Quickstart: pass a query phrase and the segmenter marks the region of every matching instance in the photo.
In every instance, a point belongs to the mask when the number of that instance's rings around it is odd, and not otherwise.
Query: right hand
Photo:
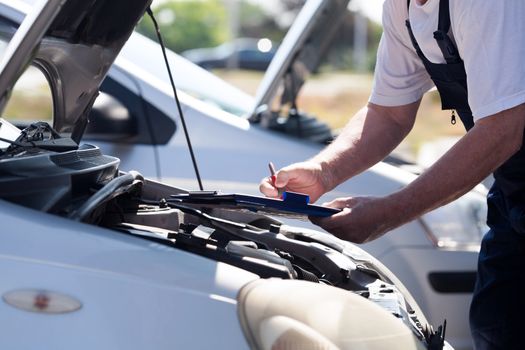
[[[278,189],[283,189],[304,194],[308,194],[312,203],[314,202],[329,189],[327,185],[327,174],[324,174],[320,164],[310,161],[295,163],[285,167],[276,172],[276,179],[274,187],[270,177],[266,177],[261,181],[259,189],[266,196],[276,198],[279,196]]]

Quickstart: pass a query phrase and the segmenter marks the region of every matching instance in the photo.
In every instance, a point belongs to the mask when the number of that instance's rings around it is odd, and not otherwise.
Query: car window
[[[11,38],[16,30],[16,26],[14,26],[11,22],[6,19],[0,17],[0,61],[2,60],[6,49],[11,39]]]
[[[0,40],[0,60],[3,56],[4,51],[7,46],[8,43],[6,41],[2,40]]]
[[[18,126],[26,126],[33,121],[45,121],[51,124],[53,119],[53,98],[50,86],[47,79],[42,71],[37,67],[30,65],[17,80],[14,86],[8,101],[2,112],[2,117],[10,121]],[[0,17],[0,60],[1,60],[10,41],[17,29],[18,25],[7,18]]]
[[[243,59],[250,60],[248,59],[257,60],[263,60],[267,54],[259,51],[256,49],[248,50],[250,49],[247,49],[243,50],[239,50],[238,55],[239,59]]]
[[[23,126],[33,121],[45,121],[52,125],[53,115],[53,100],[51,90],[48,81],[41,70],[31,65],[20,77],[15,85],[9,100],[3,113],[3,117],[16,125]]]

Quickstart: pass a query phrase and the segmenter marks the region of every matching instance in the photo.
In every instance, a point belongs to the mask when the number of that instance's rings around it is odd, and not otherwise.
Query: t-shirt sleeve
[[[469,92],[469,103],[473,113],[475,121],[525,103],[525,0],[506,0],[502,1],[486,0],[463,0],[457,5],[463,7],[457,23],[459,28],[457,37],[458,49],[465,62]]]
[[[369,101],[375,104],[385,106],[397,106],[409,104],[418,100],[430,89],[434,86],[422,62],[416,53],[411,42],[405,23],[407,16],[406,1],[386,0],[383,6],[383,32],[378,49],[373,88]]]

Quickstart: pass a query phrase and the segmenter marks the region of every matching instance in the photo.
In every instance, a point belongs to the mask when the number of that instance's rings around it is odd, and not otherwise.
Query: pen
[[[272,185],[278,190],[278,197],[281,198],[283,194],[284,190],[284,189],[275,187],[277,186],[275,185],[276,179],[276,172],[274,164],[271,162],[269,162],[268,165],[270,172],[270,177]]]
[[[272,162],[269,162],[268,165],[270,172],[271,175],[270,178],[273,186],[275,187],[276,175],[275,175],[276,173],[274,165]]]

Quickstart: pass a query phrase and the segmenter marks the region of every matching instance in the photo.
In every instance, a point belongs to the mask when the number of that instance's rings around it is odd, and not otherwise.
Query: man
[[[386,232],[463,195],[493,171],[496,180],[488,197],[488,223],[491,229],[483,239],[478,268],[478,278],[471,308],[471,325],[476,347],[480,349],[501,349],[522,348],[520,319],[525,313],[525,149],[523,142],[525,120],[525,0],[446,0],[385,0],[383,20],[384,32],[380,43],[373,90],[368,105],[356,114],[334,142],[312,159],[283,168],[277,174],[274,188],[269,178],[262,180],[260,189],[267,196],[277,197],[277,188],[306,193],[315,201],[323,194],[381,160],[397,146],[412,128],[422,95],[435,85],[440,92],[443,108],[453,110],[450,122],[455,123],[457,114],[468,131],[455,145],[430,168],[405,188],[384,197],[357,197],[337,199],[325,205],[344,209],[341,213],[325,218],[311,219],[317,224],[340,238],[359,243],[376,239]]]

